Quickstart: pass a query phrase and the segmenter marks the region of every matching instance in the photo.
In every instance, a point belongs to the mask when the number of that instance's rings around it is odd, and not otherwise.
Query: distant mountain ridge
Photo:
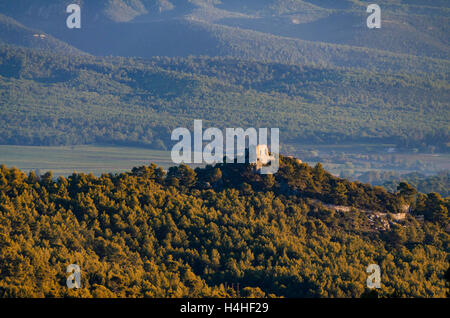
[[[378,69],[400,68],[396,63],[383,66],[387,59],[394,58],[387,52],[448,60],[450,56],[448,32],[450,8],[445,1],[379,1],[383,14],[383,25],[381,30],[368,30],[364,23],[368,15],[365,10],[368,2],[348,0],[336,1],[321,0],[299,1],[285,0],[215,1],[197,0],[193,1],[171,0],[123,0],[75,1],[82,6],[82,30],[70,30],[65,27],[65,21],[68,15],[65,11],[68,1],[25,0],[0,3],[0,12],[10,16],[23,24],[46,32],[86,52],[97,55],[112,55],[148,57],[155,56],[183,56],[194,55],[227,56],[303,64],[327,63],[332,66],[362,67],[371,59]],[[367,60],[352,57],[367,54]],[[405,70],[417,70],[408,66]]]
[[[0,14],[0,43],[5,44],[11,44],[31,48],[45,50],[67,54],[83,54],[82,51],[65,43],[46,33],[39,30],[33,29],[25,26],[13,19],[2,14]]]

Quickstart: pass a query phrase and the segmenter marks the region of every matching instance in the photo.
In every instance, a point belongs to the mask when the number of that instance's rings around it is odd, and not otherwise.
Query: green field
[[[65,175],[71,175],[74,171],[87,173],[91,172],[95,175],[100,175],[103,173],[109,173],[122,172],[136,166],[148,165],[153,162],[165,168],[172,165],[169,151],[159,151],[142,148],[92,145],[53,147],[27,146],[20,146],[0,145],[0,164],[4,164],[9,167],[15,166],[20,169],[26,171],[33,171],[38,169],[42,173],[51,169],[56,176]]]
[[[25,171],[33,171],[38,169],[41,174],[51,169],[55,176],[69,175],[75,172],[92,173],[98,176],[104,173],[114,173],[126,171],[134,167],[155,163],[165,169],[174,165],[171,160],[169,151],[154,150],[145,148],[97,145],[59,146],[30,146],[0,145],[0,164],[4,164],[8,167],[14,166]],[[360,173],[368,171],[396,171],[402,173],[420,172],[428,174],[434,174],[440,171],[450,171],[450,155],[446,154],[402,153],[396,153],[390,154],[386,153],[386,148],[390,145],[354,145],[295,145],[296,151],[287,151],[297,157],[312,165],[319,161],[334,174],[338,175],[343,171],[353,170]],[[319,154],[317,158],[310,157],[310,151],[315,151]]]

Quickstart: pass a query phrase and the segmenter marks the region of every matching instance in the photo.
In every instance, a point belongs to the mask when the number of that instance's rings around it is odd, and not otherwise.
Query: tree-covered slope
[[[0,104],[0,143],[7,144],[40,145],[82,144],[97,142],[146,145],[159,148],[170,148],[170,131],[178,126],[191,127],[194,119],[203,119],[205,127],[280,127],[282,143],[359,141],[370,142],[390,141],[402,146],[420,146],[424,143],[435,145],[445,152],[448,139],[448,83],[446,77],[431,75],[414,76],[403,74],[358,71],[342,69],[267,63],[218,58],[199,58],[179,59],[157,58],[150,60],[115,58],[98,58],[87,56],[70,57],[11,47],[2,47],[0,51],[0,86],[2,97]]]
[[[135,168],[131,172],[98,176],[75,173],[67,178],[53,179],[50,172],[42,176],[28,175],[14,168],[0,166],[0,297],[230,297],[242,296],[259,297],[363,297],[376,294],[382,297],[444,297],[446,290],[444,274],[448,266],[449,235],[443,229],[448,220],[449,200],[434,194],[419,196],[412,212],[426,215],[423,223],[408,215],[404,221],[384,220],[389,226],[379,230],[369,212],[360,210],[359,205],[378,204],[378,208],[386,212],[388,202],[411,202],[412,188],[406,186],[395,196],[382,189],[334,178],[318,166],[312,168],[282,156],[279,175],[256,175],[249,166],[232,164],[193,170],[185,166],[171,168],[167,175],[154,165]],[[66,288],[66,266],[77,263],[81,269],[81,289],[75,290]],[[381,289],[374,292],[366,288],[368,264],[378,264],[381,268]],[[352,197],[347,203],[355,207],[346,213],[309,199],[313,192],[332,202]]]
[[[450,9],[447,4],[434,1],[419,3],[392,1],[378,1],[382,14],[382,26],[380,30],[371,30],[366,27],[367,16],[366,7],[373,2],[363,1],[310,1],[309,6],[302,1],[273,1],[271,5],[260,11],[253,9],[253,19],[246,16],[225,17],[215,23],[246,29],[254,30],[269,34],[318,42],[338,44],[375,49],[421,56],[425,56],[449,59],[449,40],[447,35],[449,26],[449,18]],[[243,1],[240,6],[236,3],[236,8],[241,8],[247,4]],[[281,9],[284,2],[285,10]],[[290,7],[285,4],[290,3]]]

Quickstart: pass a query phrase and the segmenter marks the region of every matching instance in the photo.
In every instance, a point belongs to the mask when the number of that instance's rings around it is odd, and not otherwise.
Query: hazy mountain
[[[25,26],[11,18],[0,13],[0,43],[7,44],[11,44],[30,48],[48,50],[68,54],[81,54],[81,51],[69,45],[42,31],[30,28]]]
[[[450,8],[445,1],[379,1],[382,11],[382,29],[370,31],[366,26],[366,3],[359,1],[339,1],[317,0],[304,1],[282,0],[217,1],[195,0],[120,0],[78,1],[82,8],[82,29],[70,30],[65,27],[66,14],[65,7],[70,1],[25,0],[3,2],[0,6],[0,12],[13,17],[25,25],[41,29],[82,50],[93,54],[149,57],[157,55],[166,56],[211,55],[299,63],[314,63],[350,67],[372,67],[399,70],[423,70],[422,61],[414,62],[414,66],[400,66],[389,52],[443,59],[450,57],[448,32]]]

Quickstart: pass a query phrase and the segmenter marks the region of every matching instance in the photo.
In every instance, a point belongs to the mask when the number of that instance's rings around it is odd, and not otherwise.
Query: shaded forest
[[[155,58],[148,60],[115,57],[67,56],[3,45],[0,50],[0,144],[27,145],[66,145],[100,143],[167,149],[171,148],[170,132],[177,127],[191,127],[194,119],[203,119],[205,129],[209,127],[279,127],[281,144],[306,143],[341,143],[345,142],[392,143],[399,147],[426,150],[432,145],[436,151],[448,151],[449,129],[447,119],[449,115],[449,90],[446,65],[436,64],[432,73],[417,75],[312,66],[236,60],[231,58]]]

